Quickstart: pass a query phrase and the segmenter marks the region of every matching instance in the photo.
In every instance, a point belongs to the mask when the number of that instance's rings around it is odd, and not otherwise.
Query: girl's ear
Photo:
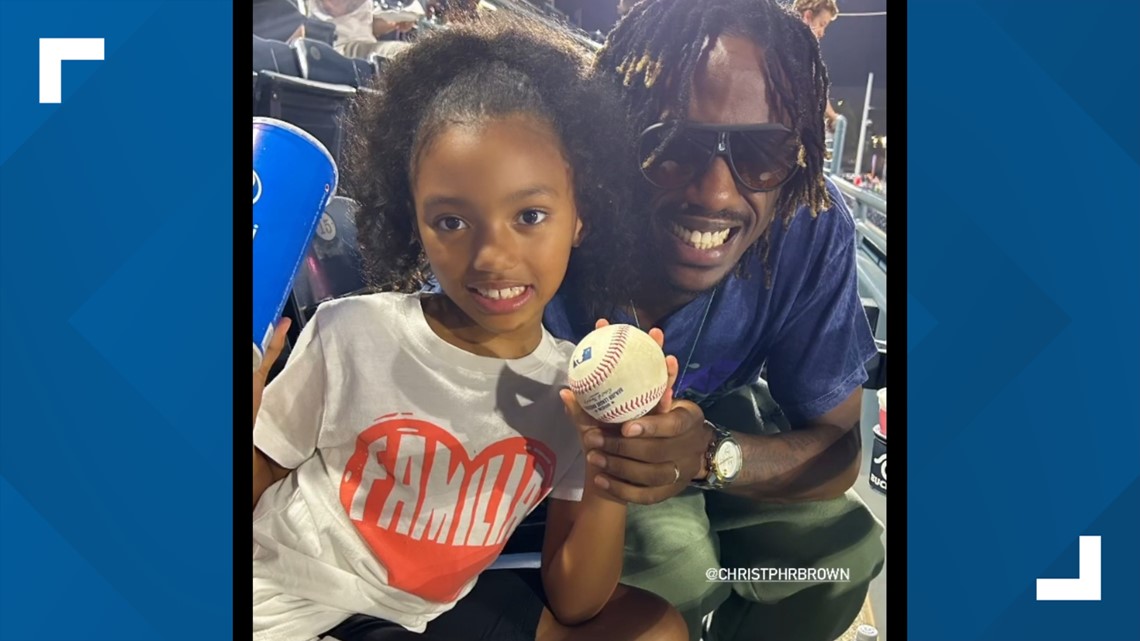
[[[575,229],[572,245],[575,248],[579,247],[585,235],[583,232],[584,228],[584,223],[580,216],[576,218]]]

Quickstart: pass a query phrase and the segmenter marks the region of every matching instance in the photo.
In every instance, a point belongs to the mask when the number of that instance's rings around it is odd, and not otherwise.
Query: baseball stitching
[[[602,416],[599,420],[604,423],[610,423],[623,414],[651,400],[655,397],[660,397],[665,391],[666,383],[620,405],[611,409]]]
[[[613,372],[625,348],[628,331],[628,326],[622,326],[617,329],[600,363],[590,375],[576,383],[571,382],[570,387],[575,394],[584,394],[598,385]]]

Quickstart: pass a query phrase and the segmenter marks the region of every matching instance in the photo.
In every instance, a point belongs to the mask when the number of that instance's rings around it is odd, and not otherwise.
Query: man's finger
[[[601,447],[596,448],[601,450],[608,456],[614,456],[626,458],[646,463],[661,463],[672,460],[671,456],[660,440],[656,439],[633,439],[618,435],[603,434]]]
[[[651,414],[629,421],[622,426],[621,435],[628,437],[641,437],[672,438],[685,433],[702,423],[703,416],[698,407],[688,401],[676,401],[668,413],[658,414]],[[695,413],[692,408],[698,408]]]
[[[675,436],[681,432],[682,418],[678,412],[668,412],[670,413],[647,415],[629,422],[621,428],[624,437],[647,437],[666,438]]]
[[[606,435],[601,427],[595,427],[586,430],[583,434],[582,440],[587,448],[596,449],[604,447]]]
[[[595,329],[599,329],[607,326],[610,324],[609,321],[603,318],[597,320],[595,325]]]
[[[606,456],[603,452],[591,451],[587,456],[587,460],[605,471],[607,475],[631,484],[641,486],[662,486],[671,484],[677,479],[676,468],[673,462],[655,463],[647,463],[616,456]]]
[[[656,342],[659,347],[663,349],[664,345],[664,336],[663,331],[658,328],[654,327],[647,332],[650,337]]]
[[[651,415],[662,415],[668,413],[672,406],[673,396],[672,387],[667,387],[658,403],[649,413]]]
[[[649,505],[658,503],[678,494],[685,487],[680,482],[664,486],[642,487],[626,483],[607,474],[598,473],[595,477],[595,484],[620,500],[635,504]]]
[[[678,364],[677,359],[673,356],[666,356],[667,375],[667,379],[665,392],[655,407],[650,410],[649,414],[666,414],[672,409],[673,393],[673,389],[678,373]]]

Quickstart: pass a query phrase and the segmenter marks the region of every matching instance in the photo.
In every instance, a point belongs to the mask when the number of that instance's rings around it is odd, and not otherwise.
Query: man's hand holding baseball
[[[626,501],[641,504],[654,504],[675,496],[688,487],[690,481],[707,475],[704,458],[714,434],[705,424],[702,409],[691,401],[675,401],[668,412],[648,415],[621,425],[620,434],[599,430],[584,437],[592,459],[605,473],[598,475],[598,482],[613,495]]]
[[[690,480],[705,476],[705,454],[713,434],[704,424],[703,412],[696,404],[686,401],[674,401],[672,389],[678,373],[678,364],[675,356],[666,356],[668,381],[665,393],[656,407],[646,415],[619,426],[602,424],[588,415],[578,406],[570,390],[564,390],[561,394],[571,416],[580,429],[590,468],[598,470],[592,481],[596,486],[621,501],[643,504],[657,503],[676,495],[688,486]],[[653,328],[648,333],[660,347],[664,344],[663,331]],[[609,322],[600,319],[595,327],[605,327]]]

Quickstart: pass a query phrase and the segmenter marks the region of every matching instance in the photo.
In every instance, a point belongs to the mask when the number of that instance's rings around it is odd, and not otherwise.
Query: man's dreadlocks
[[[801,169],[781,190],[775,210],[789,225],[798,207],[807,206],[814,216],[831,206],[823,174],[825,138],[824,124],[829,82],[816,38],[799,17],[772,0],[644,0],[635,5],[610,34],[594,65],[596,72],[624,84],[624,99],[633,125],[638,133],[659,120],[666,109],[675,114],[687,113],[691,95],[693,76],[703,55],[720,34],[747,37],[765,49],[769,100],[775,112],[789,116],[804,148],[801,157]]]

